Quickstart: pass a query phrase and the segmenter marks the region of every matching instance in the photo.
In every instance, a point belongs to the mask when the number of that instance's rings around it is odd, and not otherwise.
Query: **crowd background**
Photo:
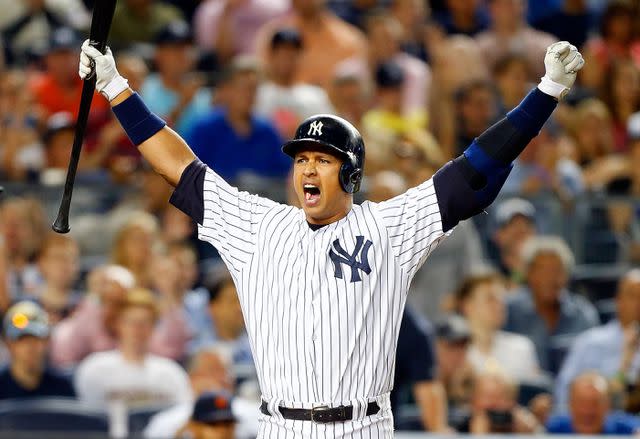
[[[520,156],[498,200],[487,213],[460,224],[415,276],[399,339],[393,402],[397,428],[435,432],[634,433],[640,422],[640,271],[633,270],[640,260],[640,23],[639,0],[176,0],[119,0],[109,40],[121,73],[152,109],[185,138],[199,158],[238,187],[294,204],[286,183],[290,162],[279,148],[305,117],[318,113],[338,113],[360,129],[367,145],[365,180],[359,199],[386,200],[425,180],[519,102],[543,76],[546,46],[563,38],[580,48],[586,62],[574,87],[539,134]],[[149,168],[119,126],[101,95],[94,96],[72,207],[70,235],[50,232],[67,166],[82,83],[77,74],[79,50],[90,23],[92,0],[0,0],[0,179],[4,187],[0,208],[0,313],[4,316],[0,349],[0,420],[0,429],[29,429],[7,415],[29,397],[70,397],[107,412],[111,434],[146,430],[147,437],[172,437],[178,431],[200,437],[213,428],[222,437],[255,435],[259,392],[234,286],[213,248],[196,240],[196,228],[189,218],[168,204],[171,188]],[[145,422],[135,427],[122,416],[147,409]]]

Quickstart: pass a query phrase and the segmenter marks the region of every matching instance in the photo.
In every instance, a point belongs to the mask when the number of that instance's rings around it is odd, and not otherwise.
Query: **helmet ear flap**
[[[353,168],[353,165],[345,161],[341,167],[339,177],[340,183],[344,191],[348,193],[356,193],[359,189],[362,176],[362,170],[359,168]]]

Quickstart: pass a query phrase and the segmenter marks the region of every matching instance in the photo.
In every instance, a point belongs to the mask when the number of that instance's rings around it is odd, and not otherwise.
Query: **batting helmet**
[[[339,180],[342,187],[347,193],[354,193],[359,191],[363,173],[365,154],[364,142],[358,130],[350,123],[344,119],[334,115],[322,114],[308,118],[300,124],[296,131],[294,139],[284,144],[282,148],[283,152],[294,158],[296,153],[304,145],[319,145],[326,148],[344,158],[339,174]]]

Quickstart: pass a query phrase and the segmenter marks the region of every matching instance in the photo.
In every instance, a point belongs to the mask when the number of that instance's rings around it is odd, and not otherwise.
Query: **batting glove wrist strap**
[[[544,93],[553,97],[559,100],[564,97],[568,93],[570,89],[563,85],[551,80],[548,76],[543,76],[537,88]]]
[[[116,75],[102,90],[101,88],[100,93],[104,96],[110,101],[129,88],[128,80],[120,75]]]

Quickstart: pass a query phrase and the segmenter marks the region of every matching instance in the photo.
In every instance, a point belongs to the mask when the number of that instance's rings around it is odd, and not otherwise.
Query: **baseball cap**
[[[497,208],[495,215],[497,226],[501,227],[509,223],[514,218],[517,216],[521,216],[526,218],[535,223],[535,216],[536,210],[532,203],[526,200],[519,198],[511,198],[500,203]]]
[[[60,27],[52,31],[47,48],[48,53],[65,50],[77,50],[81,44],[80,37],[74,29],[67,27]]]
[[[49,337],[50,331],[47,314],[39,305],[31,301],[21,301],[10,307],[5,316],[3,324],[5,337],[9,340],[16,340],[23,336],[29,335],[41,338]]]
[[[75,122],[74,118],[72,114],[68,112],[57,112],[50,116],[47,120],[45,132],[43,136],[45,143],[48,143],[52,136],[61,131],[68,129],[75,129]]]
[[[400,87],[404,82],[405,77],[402,69],[397,63],[390,61],[379,64],[376,69],[375,76],[376,86],[383,88]]]
[[[195,402],[194,409],[191,417],[191,421],[209,424],[225,423],[237,421],[231,409],[231,404],[232,396],[228,392],[220,391],[213,391],[201,394]]]
[[[166,44],[189,43],[192,39],[192,35],[189,27],[187,23],[181,20],[177,20],[169,23],[158,31],[154,36],[153,42],[158,45]]]
[[[438,320],[436,322],[434,326],[436,338],[445,340],[451,342],[468,342],[471,338],[470,330],[466,321],[463,317],[455,314],[449,314]]]
[[[281,45],[289,45],[293,46],[298,49],[302,49],[302,38],[298,30],[291,28],[284,29],[280,29],[275,32],[272,37],[270,46],[273,49]]]
[[[627,130],[629,138],[633,141],[640,140],[640,112],[636,112],[629,117],[627,124]]]

